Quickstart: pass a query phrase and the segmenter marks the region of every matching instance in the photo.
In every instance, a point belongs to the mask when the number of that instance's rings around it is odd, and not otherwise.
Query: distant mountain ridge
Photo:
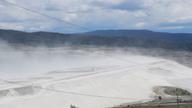
[[[136,47],[153,48],[161,48],[168,49],[181,50],[185,50],[192,51],[192,34],[186,33],[171,33],[155,32],[147,30],[99,30],[90,32],[75,34],[66,34],[47,32],[35,32],[31,33],[19,31],[9,30],[0,30],[0,40],[4,40],[12,45],[23,45],[36,46],[43,45],[51,47],[65,45],[87,45],[106,46],[110,46],[127,47],[132,46]]]
[[[143,34],[155,33],[153,31],[147,30],[97,30],[95,31],[87,32],[87,34],[100,35],[104,35],[117,36],[117,35],[120,36],[127,34],[137,34],[138,35],[142,33]]]

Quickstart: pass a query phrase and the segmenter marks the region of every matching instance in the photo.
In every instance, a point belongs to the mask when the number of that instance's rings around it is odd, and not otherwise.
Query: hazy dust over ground
[[[77,67],[93,65],[94,67],[94,63],[100,64],[103,65],[113,63],[109,61],[111,60],[115,60],[119,62],[126,62],[125,56],[130,55],[142,55],[155,57],[173,60],[177,62],[187,66],[192,67],[192,54],[191,52],[181,51],[175,51],[160,49],[148,49],[131,47],[127,48],[111,47],[106,47],[84,46],[66,46],[50,48],[45,46],[43,47],[22,47],[24,46],[14,47],[8,45],[8,44],[1,42],[0,47],[0,73],[8,76],[9,78],[10,74],[14,74],[26,74],[24,73],[30,74],[38,72],[42,72],[55,71],[64,70],[68,68],[77,68]],[[105,61],[100,61],[103,60]]]

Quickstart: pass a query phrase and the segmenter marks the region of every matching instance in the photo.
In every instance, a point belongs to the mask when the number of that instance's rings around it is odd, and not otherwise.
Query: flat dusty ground
[[[192,90],[192,69],[175,62],[168,59],[160,58],[160,55],[153,57],[128,52],[117,49],[105,50],[96,49],[90,50],[74,49],[41,49],[33,51],[33,50],[23,52],[18,51],[1,52],[0,61],[0,72],[2,72],[0,84],[0,108],[69,108],[71,104],[81,108],[103,108],[116,106],[125,103],[144,100],[145,102],[154,99],[153,87],[158,86],[175,86]],[[6,78],[6,74],[9,77],[13,76],[13,78]]]

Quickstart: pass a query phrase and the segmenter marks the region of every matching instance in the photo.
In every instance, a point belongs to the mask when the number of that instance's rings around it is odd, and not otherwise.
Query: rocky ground
[[[157,86],[159,87],[154,87],[153,92],[157,95],[154,98],[154,100],[146,102],[140,102],[134,103],[124,104],[114,107],[115,108],[192,108],[192,93],[191,93],[188,91],[180,88],[164,86]]]

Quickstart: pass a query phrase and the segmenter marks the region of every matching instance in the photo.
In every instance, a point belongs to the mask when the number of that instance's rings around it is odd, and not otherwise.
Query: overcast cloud
[[[92,30],[103,29],[147,29],[159,31],[178,32],[191,32],[192,26],[192,1],[190,0],[6,0],[8,1],[33,10],[52,16],[56,17],[69,22],[88,27],[89,28],[85,29],[59,22],[40,15],[28,12],[22,9],[17,8],[8,4],[5,0],[0,0],[0,28],[7,29],[12,29],[28,31],[46,31],[69,32],[80,32]]]

